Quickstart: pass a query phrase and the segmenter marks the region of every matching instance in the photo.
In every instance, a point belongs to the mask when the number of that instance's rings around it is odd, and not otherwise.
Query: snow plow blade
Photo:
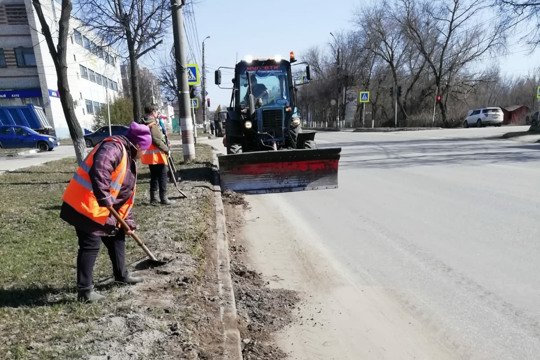
[[[330,148],[326,149],[309,149],[265,151],[218,156],[221,191],[227,190],[245,193],[264,193],[327,189],[338,188],[338,166],[341,148]]]

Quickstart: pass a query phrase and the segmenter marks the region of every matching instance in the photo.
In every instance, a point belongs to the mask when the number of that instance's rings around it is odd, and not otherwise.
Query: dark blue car
[[[105,126],[98,129],[94,132],[89,134],[84,135],[85,142],[87,147],[93,147],[107,137],[111,136],[110,135],[108,126]],[[128,127],[123,125],[111,125],[111,129],[112,135],[123,135],[125,136],[128,130]]]
[[[0,148],[35,148],[41,151],[49,151],[59,145],[58,140],[53,136],[41,134],[25,126],[13,125],[0,126]]]

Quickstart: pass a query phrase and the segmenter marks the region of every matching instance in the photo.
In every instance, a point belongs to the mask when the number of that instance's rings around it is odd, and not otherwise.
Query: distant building
[[[501,107],[504,115],[503,125],[523,125],[530,124],[530,119],[526,119],[529,115],[530,111],[529,107],[522,105],[513,105],[511,106]]]
[[[156,75],[148,69],[144,67],[139,67],[138,75],[139,77],[139,91],[141,102],[141,106],[143,107],[148,104],[152,104],[160,106],[163,103],[160,88],[160,82]],[[122,85],[124,96],[131,97],[131,86],[130,69],[129,64],[124,64],[120,66],[121,72]]]
[[[69,137],[69,132],[60,101],[57,85],[56,71],[44,37],[35,29],[42,29],[30,0],[0,0],[0,105],[17,105],[29,103],[43,107],[48,120],[53,126],[58,137],[63,138]],[[69,84],[74,102],[75,112],[82,128],[92,129],[95,114],[107,104],[107,100],[113,101],[121,91],[120,67],[116,50],[101,48],[99,39],[84,31],[79,20],[71,18],[67,54]],[[42,3],[45,17],[54,20],[49,23],[52,33],[56,34],[62,5],[56,0]]]

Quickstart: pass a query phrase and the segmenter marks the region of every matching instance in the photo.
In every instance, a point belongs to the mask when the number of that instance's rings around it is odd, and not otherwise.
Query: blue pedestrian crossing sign
[[[358,101],[360,103],[369,103],[370,93],[369,91],[361,91],[359,92]]]
[[[197,64],[187,64],[187,68],[188,84],[191,85],[200,85],[200,73],[199,68]]]
[[[192,98],[191,101],[191,107],[195,109],[198,109],[199,107],[199,99],[197,98]]]

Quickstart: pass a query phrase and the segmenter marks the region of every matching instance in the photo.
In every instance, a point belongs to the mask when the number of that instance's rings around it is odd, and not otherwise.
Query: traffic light
[[[442,100],[442,96],[441,95],[437,95],[436,98],[436,103],[440,103]]]
[[[197,97],[196,92],[195,86],[190,86],[189,89],[190,94],[190,98],[194,98]]]
[[[402,92],[402,88],[403,87],[399,86],[397,88],[397,96],[398,98],[401,97]]]
[[[209,109],[210,105],[210,98],[208,98],[206,99],[207,103],[207,106]]]
[[[394,88],[392,87],[391,86],[389,90],[390,92],[390,96],[393,97],[394,95]]]

